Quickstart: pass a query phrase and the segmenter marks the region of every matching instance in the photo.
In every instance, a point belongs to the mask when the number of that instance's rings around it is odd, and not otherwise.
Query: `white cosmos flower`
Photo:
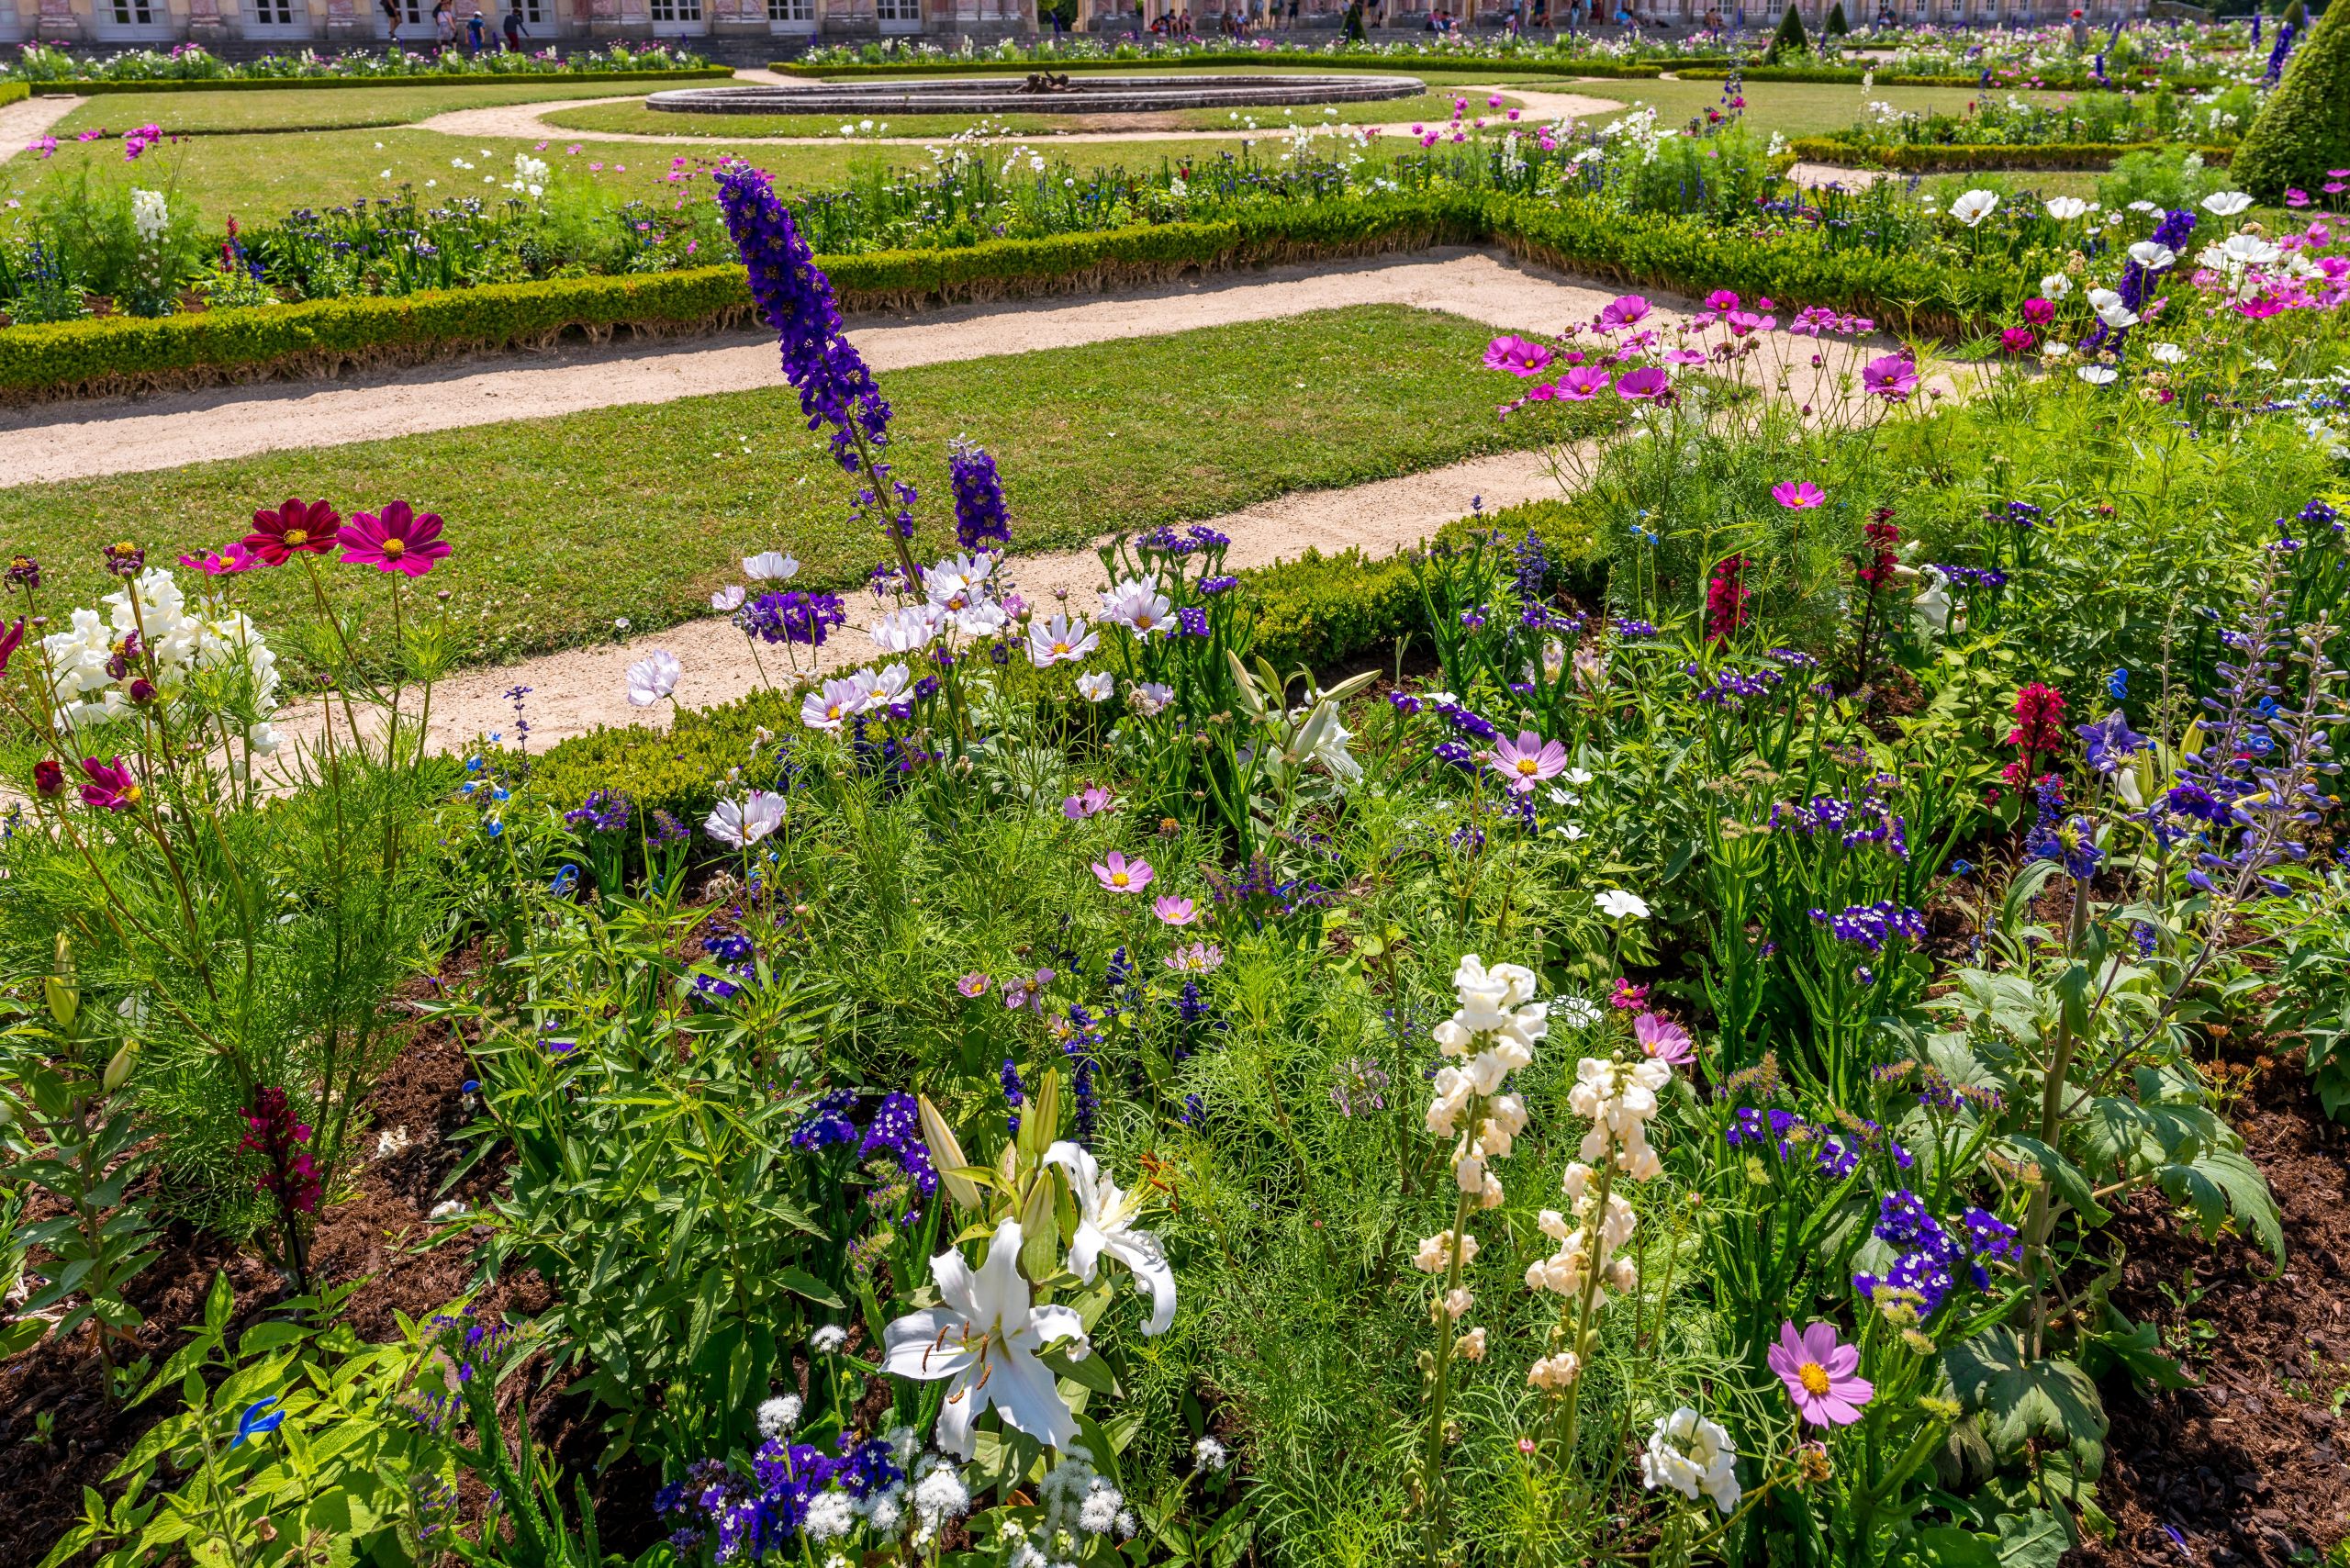
[[[741,585],[730,585],[712,593],[710,599],[712,609],[722,613],[729,613],[740,608],[746,597],[745,589]]]
[[[1627,890],[1612,889],[1595,895],[1595,902],[1603,915],[1610,919],[1645,920],[1651,913],[1650,906],[1640,897]]]
[[[958,632],[967,637],[983,637],[991,635],[1002,629],[1009,621],[1009,613],[1002,605],[990,599],[976,599],[952,610],[949,618]]]
[[[763,839],[781,826],[786,813],[786,798],[778,793],[753,790],[744,800],[721,800],[703,824],[711,836],[734,848],[744,848]]]
[[[2066,222],[2083,217],[2089,209],[2089,204],[2081,198],[2073,196],[2059,196],[2046,200],[2045,207],[2050,218],[2060,222]]]
[[[988,593],[984,586],[994,566],[994,560],[984,553],[977,555],[956,555],[944,558],[924,570],[923,585],[931,603],[951,612],[973,609],[984,600]]]
[[[2101,386],[2110,384],[2118,378],[2118,373],[2112,366],[2092,364],[2078,367],[2076,374],[2081,380],[2094,386]]]
[[[1079,692],[1089,700],[1097,703],[1107,700],[1113,694],[1114,683],[1113,677],[1106,672],[1095,671],[1079,677],[1076,683]]]
[[[1702,1493],[1726,1516],[1734,1511],[1742,1495],[1735,1474],[1736,1452],[1725,1429],[1685,1406],[1657,1421],[1640,1460],[1643,1484],[1650,1491],[1667,1486],[1693,1501]]]
[[[803,699],[800,715],[803,724],[819,730],[838,731],[846,720],[861,711],[870,688],[852,676],[848,678],[825,680],[820,691],[811,691]]]
[[[2199,255],[2198,260],[2204,266],[2234,274],[2251,267],[2265,266],[2275,262],[2282,253],[2277,246],[2253,234],[2239,232],[2231,235],[2221,244],[2207,246]]]
[[[903,663],[890,665],[867,678],[864,711],[871,712],[883,711],[902,700],[911,683],[909,670]]]
[[[1142,638],[1164,629],[1173,613],[1169,599],[1158,591],[1155,572],[1137,578],[1126,578],[1111,589],[1100,592],[1102,619],[1125,626]]]
[[[1586,786],[1593,782],[1595,776],[1588,770],[1581,767],[1571,767],[1561,776],[1568,784],[1578,787]]]
[[[2044,275],[2040,282],[2040,290],[2042,296],[2052,300],[2060,300],[2069,296],[2073,287],[2070,277],[2061,272]]]
[[[2203,198],[2201,204],[2206,210],[2221,218],[2231,218],[2246,210],[2253,205],[2253,198],[2247,194],[2236,191],[2214,192]]]
[[[1058,663],[1080,661],[1098,647],[1099,635],[1081,616],[1073,620],[1066,614],[1057,613],[1049,621],[1031,620],[1027,646],[1035,667],[1046,669]]]
[[[744,575],[755,580],[787,580],[795,576],[800,567],[795,558],[776,551],[768,551],[742,560]]]
[[[996,1227],[984,1266],[973,1271],[958,1250],[951,1248],[931,1259],[931,1271],[943,1304],[899,1317],[885,1331],[885,1368],[890,1374],[923,1381],[952,1380],[936,1428],[940,1449],[968,1460],[976,1451],[976,1420],[992,1406],[1010,1427],[1062,1451],[1079,1437],[1075,1418],[1058,1393],[1054,1373],[1036,1359],[1038,1351],[1059,1343],[1083,1345],[1086,1335],[1077,1311],[1063,1305],[1035,1306],[1031,1284],[1017,1272],[1024,1238],[1019,1221],[1007,1217]]]
[[[1997,207],[1998,198],[1996,193],[1976,188],[1964,194],[1952,203],[1950,214],[1970,229],[1978,225]]]
[[[1135,710],[1145,718],[1154,717],[1166,709],[1174,700],[1175,694],[1173,689],[1162,683],[1139,683],[1134,689],[1131,700]],[[1348,756],[1347,761],[1351,765],[1351,758]]]
[[[2130,246],[2127,253],[2132,260],[2150,271],[2158,271],[2170,267],[2177,261],[2177,253],[2169,247],[2152,241],[2141,241]]]
[[[871,639],[885,654],[907,654],[920,651],[934,639],[947,613],[935,605],[924,604],[901,608],[872,622],[868,629]]]
[[[645,657],[630,665],[625,673],[628,701],[633,707],[648,707],[671,695],[683,673],[680,661],[666,649],[656,649]]]
[[[2086,298],[2107,328],[2121,330],[2137,324],[2139,316],[2128,308],[2118,293],[2109,289],[2097,288],[2088,290]]]
[[[2167,364],[2179,363],[2184,356],[2180,345],[2166,342],[2158,342],[2148,346],[2148,354],[2157,362]]]
[[[1049,1147],[1044,1162],[1063,1169],[1079,1212],[1079,1224],[1069,1251],[1069,1268],[1087,1284],[1094,1280],[1101,1257],[1106,1256],[1125,1265],[1152,1297],[1153,1308],[1141,1331],[1148,1337],[1162,1333],[1171,1325],[1177,1305],[1174,1274],[1156,1237],[1132,1226],[1140,1199],[1121,1190],[1088,1150],[1074,1143],[1061,1140]]]

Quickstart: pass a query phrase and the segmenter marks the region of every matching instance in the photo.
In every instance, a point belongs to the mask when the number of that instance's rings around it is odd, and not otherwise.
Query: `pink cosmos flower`
[[[2025,321],[2035,326],[2046,325],[2053,320],[2055,311],[2054,304],[2045,297],[2034,297],[2026,300],[2021,307],[2021,314]]]
[[[973,971],[963,976],[957,981],[957,988],[961,995],[967,998],[976,998],[984,994],[990,982],[990,978],[984,972]]]
[[[1183,927],[1194,924],[1198,918],[1198,911],[1192,901],[1172,894],[1158,896],[1154,902],[1154,913],[1162,923],[1172,927]]]
[[[2000,334],[2001,349],[2011,354],[2019,354],[2029,352],[2035,346],[2036,337],[2030,327],[2018,326],[2004,330]]]
[[[1508,788],[1512,794],[1523,795],[1530,793],[1538,782],[1556,777],[1566,769],[1569,759],[1564,746],[1556,740],[1547,742],[1531,732],[1521,732],[1515,741],[1504,737],[1497,742],[1490,767],[1509,781]]]
[[[1863,383],[1867,391],[1890,402],[1903,402],[1918,386],[1919,380],[1914,362],[1901,354],[1888,354],[1868,362],[1863,368]]]
[[[1694,1043],[1688,1032],[1674,1022],[1652,1012],[1644,1012],[1635,1018],[1633,1025],[1635,1036],[1646,1055],[1677,1067],[1694,1060]]]
[[[1560,399],[1576,401],[1588,400],[1608,388],[1612,379],[1606,371],[1592,365],[1576,365],[1566,371],[1557,383],[1556,395]]]
[[[1798,1334],[1791,1320],[1784,1323],[1779,1341],[1769,1350],[1765,1358],[1772,1371],[1780,1376],[1801,1418],[1813,1426],[1851,1425],[1861,1419],[1861,1408],[1874,1396],[1874,1384],[1856,1375],[1860,1356],[1857,1347],[1840,1344],[1834,1325],[1817,1321]]]
[[[1062,804],[1062,812],[1070,821],[1083,820],[1098,813],[1111,805],[1112,794],[1105,788],[1096,785],[1090,785],[1080,792],[1067,798]]]
[[[140,800],[140,789],[129,767],[116,755],[109,764],[102,764],[95,757],[84,758],[80,765],[88,781],[82,785],[80,792],[88,806],[113,812],[126,811]]]
[[[1725,320],[1733,336],[1742,337],[1759,331],[1770,330],[1775,326],[1775,317],[1769,315],[1759,315],[1746,311],[1733,310],[1726,314]]]
[[[1683,348],[1668,352],[1662,357],[1669,364],[1692,365],[1705,364],[1707,355],[1699,350]]]
[[[1522,377],[1532,377],[1550,364],[1553,357],[1552,351],[1539,342],[1511,334],[1493,338],[1485,353],[1483,363],[1487,370],[1505,371]]]
[[[1119,851],[1113,850],[1104,862],[1092,863],[1091,869],[1105,890],[1122,894],[1140,893],[1154,879],[1155,873],[1147,862],[1138,858],[1130,861]]]
[[[2298,208],[2307,207],[2311,203],[2307,192],[2297,187],[2288,187],[2284,194],[2285,204],[2289,207]]]
[[[442,519],[435,513],[416,514],[406,500],[395,500],[377,514],[359,512],[335,534],[337,541],[347,547],[339,559],[345,564],[373,565],[380,571],[419,577],[430,572],[436,562],[450,556],[453,548],[441,538]]]
[[[1643,297],[1628,295],[1614,299],[1598,313],[1596,322],[1604,330],[1633,326],[1651,313],[1652,307]]]
[[[1609,1005],[1616,1010],[1638,1012],[1646,1009],[1650,989],[1646,984],[1633,984],[1628,978],[1618,977],[1610,996]]]
[[[207,552],[200,555],[182,554],[177,563],[184,568],[201,571],[208,577],[238,573],[253,569],[262,564],[258,556],[241,542],[232,542],[224,551]]]
[[[1187,947],[1178,947],[1164,958],[1165,967],[1179,973],[1203,974],[1212,972],[1222,966],[1224,956],[1220,948],[1214,945],[1194,942]]]
[[[1651,366],[1628,372],[1616,382],[1616,390],[1618,397],[1627,400],[1639,401],[1654,400],[1663,396],[1670,388],[1668,373],[1661,367]]]
[[[1740,304],[1740,297],[1736,292],[1720,288],[1708,295],[1705,302],[1707,308],[1718,312],[1727,312],[1738,309]]]
[[[1784,508],[1790,510],[1807,510],[1818,507],[1825,501],[1824,492],[1809,481],[1784,482],[1774,486],[1771,492],[1774,500]]]

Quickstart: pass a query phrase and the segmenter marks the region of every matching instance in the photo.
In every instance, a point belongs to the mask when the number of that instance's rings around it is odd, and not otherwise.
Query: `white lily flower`
[[[1012,1428],[1063,1451],[1079,1437],[1075,1418],[1058,1393],[1054,1373],[1036,1358],[1039,1351],[1061,1343],[1084,1344],[1084,1327],[1077,1312],[1063,1305],[1035,1306],[1032,1286],[1017,1271],[1024,1234],[1017,1219],[1005,1218],[990,1242],[987,1261],[975,1272],[957,1249],[934,1256],[930,1268],[943,1305],[901,1316],[885,1329],[885,1371],[918,1381],[952,1380],[936,1428],[941,1450],[968,1460],[976,1451],[976,1420],[992,1406]]]
[[[1069,1252],[1069,1266],[1088,1284],[1094,1279],[1103,1255],[1125,1265],[1152,1297],[1153,1308],[1141,1331],[1148,1337],[1163,1333],[1172,1323],[1177,1305],[1175,1277],[1156,1236],[1135,1228],[1131,1223],[1141,1204],[1137,1196],[1122,1191],[1089,1151],[1073,1142],[1058,1141],[1048,1148],[1044,1162],[1063,1169],[1079,1212],[1079,1224]]]
[[[1627,890],[1612,889],[1595,895],[1595,902],[1603,915],[1610,919],[1646,919],[1651,912],[1650,907],[1643,899]]]

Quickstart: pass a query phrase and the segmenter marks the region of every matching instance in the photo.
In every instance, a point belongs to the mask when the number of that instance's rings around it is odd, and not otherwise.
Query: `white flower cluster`
[[[1662,1166],[1646,1138],[1646,1126],[1659,1112],[1658,1092],[1673,1080],[1670,1063],[1646,1056],[1634,1063],[1585,1058],[1578,1063],[1576,1086],[1570,1093],[1570,1109],[1595,1124],[1580,1144],[1580,1159],[1595,1163],[1613,1159],[1617,1167],[1637,1181],[1646,1181],[1657,1174]]]
[[[1566,1297],[1581,1296],[1588,1282],[1593,1245],[1596,1240],[1602,1280],[1619,1294],[1628,1294],[1638,1286],[1637,1270],[1632,1259],[1615,1255],[1629,1239],[1638,1224],[1636,1212],[1618,1193],[1607,1192],[1603,1214],[1592,1167],[1576,1161],[1569,1166],[1562,1183],[1574,1220],[1555,1210],[1542,1210],[1538,1222],[1544,1234],[1562,1244],[1553,1256],[1529,1263],[1525,1278],[1529,1289],[1547,1290]]]
[[[216,700],[242,706],[247,700],[259,718],[247,730],[246,744],[257,754],[274,753],[279,743],[267,718],[276,708],[280,681],[275,655],[252,622],[241,612],[218,606],[190,605],[170,571],[151,567],[101,601],[107,613],[85,608],[73,610],[68,630],[50,634],[41,643],[53,674],[51,696],[62,722],[71,729],[118,720],[132,712],[134,684],[146,678],[151,662],[156,693],[166,700],[178,696],[198,672],[240,676],[247,689],[218,692]]]
[[[1548,1034],[1547,1005],[1531,1000],[1537,978],[1525,967],[1503,963],[1487,969],[1475,953],[1462,958],[1453,978],[1459,1005],[1453,1016],[1435,1027],[1434,1036],[1443,1055],[1461,1064],[1440,1067],[1433,1081],[1435,1094],[1424,1121],[1432,1137],[1460,1138],[1453,1158],[1459,1190],[1474,1196],[1483,1208],[1498,1207],[1505,1195],[1487,1161],[1506,1156],[1528,1117],[1521,1098],[1500,1092],[1509,1074],[1531,1063],[1533,1046]],[[1483,1114],[1463,1132],[1460,1122],[1473,1102],[1483,1100]]]
[[[151,247],[158,242],[168,224],[169,217],[166,198],[162,192],[134,188],[131,193],[131,213],[134,228],[143,241]]]
[[[513,177],[504,187],[510,193],[526,195],[535,199],[543,195],[549,179],[549,167],[545,162],[524,152],[518,151],[513,158]]]
[[[1735,1509],[1742,1494],[1735,1473],[1737,1454],[1725,1429],[1685,1406],[1657,1420],[1640,1460],[1643,1484],[1650,1491],[1667,1486],[1694,1501],[1702,1492],[1726,1517]]]
[[[912,1501],[917,1521],[913,1544],[919,1549],[926,1546],[951,1522],[968,1513],[972,1499],[959,1471],[947,1458],[935,1454],[926,1457],[913,1477]]]
[[[1013,1568],[1073,1568],[1074,1562],[1088,1557],[1094,1540],[1101,1538],[1131,1539],[1139,1525],[1117,1487],[1097,1473],[1082,1446],[1070,1447],[1061,1463],[1043,1477],[1036,1489],[1046,1518],[1033,1535],[1018,1535],[1014,1526],[1006,1535],[1018,1541],[1009,1560]]]

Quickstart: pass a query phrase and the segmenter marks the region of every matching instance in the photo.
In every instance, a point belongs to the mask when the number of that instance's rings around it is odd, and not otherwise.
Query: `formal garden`
[[[541,60],[16,52],[0,112],[30,128],[0,179],[0,1563],[1036,1568],[1577,1564],[1929,1568],[2350,1563],[2350,851],[2338,813],[2350,653],[2350,8],[2202,23],[1806,31],[1370,45],[839,47],[751,74],[774,85],[1085,70],[1404,73],[1397,97],[1291,109],[921,120],[667,112],[646,94],[725,72],[670,48]]]

